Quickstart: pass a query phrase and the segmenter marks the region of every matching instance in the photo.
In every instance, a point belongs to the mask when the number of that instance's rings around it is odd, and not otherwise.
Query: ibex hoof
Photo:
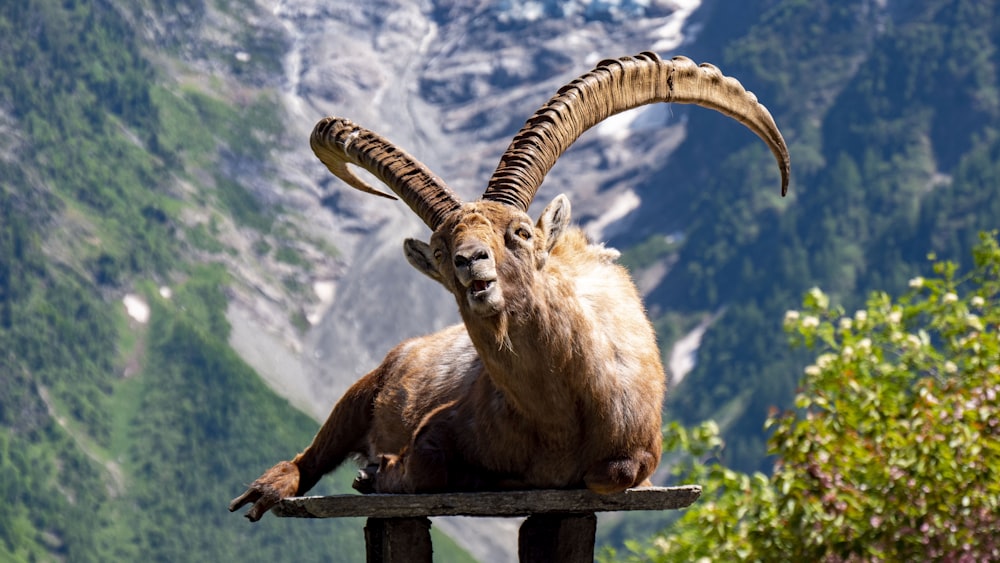
[[[375,492],[375,480],[376,474],[379,468],[379,464],[370,464],[363,468],[359,469],[358,473],[353,481],[352,486],[354,489],[363,494],[371,494]]]

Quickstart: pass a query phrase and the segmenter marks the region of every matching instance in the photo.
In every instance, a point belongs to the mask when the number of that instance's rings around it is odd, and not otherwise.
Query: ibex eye
[[[523,227],[519,227],[515,232],[516,235],[523,240],[528,240],[531,238],[532,234],[529,229]]]
[[[443,253],[441,249],[435,249],[433,253],[434,259],[437,261],[441,261],[443,256]]]

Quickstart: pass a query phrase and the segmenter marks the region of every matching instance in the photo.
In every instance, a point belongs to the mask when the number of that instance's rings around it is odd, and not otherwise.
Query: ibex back
[[[768,111],[734,79],[723,76],[715,67],[678,57],[666,62],[650,52],[605,62],[561,89],[516,135],[479,201],[464,203],[424,166],[380,136],[339,117],[319,121],[310,140],[314,151],[333,173],[358,190],[392,198],[360,181],[347,167],[349,163],[368,169],[404,201],[433,231],[429,243],[408,239],[404,246],[409,263],[454,294],[464,324],[399,344],[376,369],[353,385],[335,407],[309,447],[291,461],[276,464],[230,504],[231,511],[253,502],[247,516],[255,521],[282,498],[303,493],[350,456],[358,456],[367,464],[354,485],[361,490],[383,492],[586,487],[599,493],[612,493],[647,483],[661,455],[661,411],[666,381],[655,336],[637,291],[624,268],[614,262],[618,252],[588,242],[580,229],[570,225],[570,203],[564,195],[554,199],[535,222],[525,213],[543,179],[558,158],[584,131],[613,114],[653,102],[695,103],[740,120],[766,142],[778,161],[785,194],[790,168],[786,144]]]

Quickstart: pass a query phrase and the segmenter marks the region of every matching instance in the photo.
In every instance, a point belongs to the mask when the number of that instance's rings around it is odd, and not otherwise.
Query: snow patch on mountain
[[[140,296],[133,294],[126,294],[123,299],[123,303],[126,309],[127,314],[134,320],[141,324],[145,324],[149,321],[150,313],[150,306]]]
[[[721,313],[706,318],[674,344],[670,351],[668,366],[668,376],[671,386],[675,386],[681,383],[685,376],[697,366],[697,352],[700,346],[702,338],[707,330],[721,314]]]
[[[703,0],[674,0],[674,12],[651,36],[656,40],[651,49],[657,52],[669,52],[681,46],[685,41],[690,43],[696,30],[685,28],[688,19],[701,4]]]
[[[610,203],[610,205],[605,212],[592,221],[588,222],[585,228],[586,233],[592,240],[601,241],[607,240],[605,233],[605,228],[623,218],[639,207],[641,201],[637,194],[631,190],[626,190]]]

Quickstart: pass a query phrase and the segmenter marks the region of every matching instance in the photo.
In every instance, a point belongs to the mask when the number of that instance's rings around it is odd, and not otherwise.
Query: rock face
[[[582,0],[567,2],[458,0],[444,1],[373,0],[362,4],[313,0],[255,0],[235,10],[195,1],[132,16],[154,43],[170,46],[182,61],[172,63],[187,80],[224,76],[234,96],[267,93],[280,101],[283,135],[269,162],[241,180],[258,199],[279,208],[304,236],[295,247],[309,260],[306,266],[247,259],[254,235],[232,228],[230,245],[242,250],[227,262],[236,280],[230,308],[233,347],[282,395],[317,418],[323,418],[345,389],[400,341],[459,321],[451,296],[408,266],[402,254],[402,240],[409,235],[427,239],[429,230],[403,205],[354,191],[329,174],[308,148],[308,136],[316,121],[326,115],[341,115],[385,136],[428,165],[466,200],[478,197],[515,131],[562,85],[604,59],[651,50],[670,57],[683,42],[687,17],[701,4],[700,0]],[[684,138],[683,109],[652,106],[617,116],[584,135],[552,171],[539,192],[533,215],[559,192],[571,195],[575,217],[599,241],[628,226],[629,216],[641,202],[632,187]],[[438,524],[452,529],[473,553],[488,561],[514,559],[516,523],[451,520]],[[280,282],[290,277],[318,291],[304,299]],[[296,329],[289,320],[293,311],[302,311],[309,323]],[[336,247],[338,256],[323,255],[324,247]],[[289,455],[305,444],[290,445]]]

